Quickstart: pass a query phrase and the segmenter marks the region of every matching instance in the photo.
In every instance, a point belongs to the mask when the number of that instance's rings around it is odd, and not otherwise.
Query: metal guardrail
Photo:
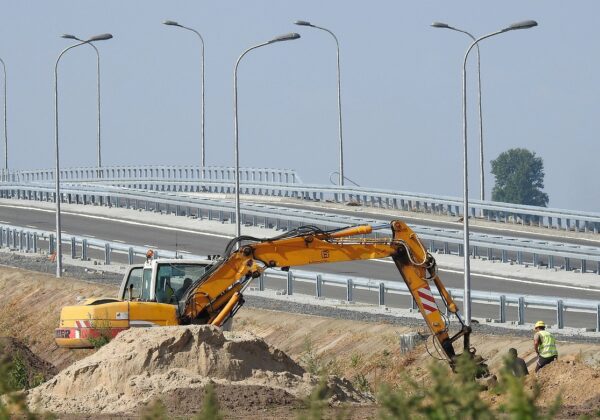
[[[340,203],[352,202],[363,205],[419,212],[444,214],[465,217],[461,198],[455,197],[352,186],[337,186],[310,184],[303,184],[296,171],[285,169],[242,168],[240,172],[243,194],[287,196]],[[196,192],[201,191],[233,193],[235,169],[230,167],[207,167],[202,172],[200,167],[190,166],[147,165],[149,166],[122,166],[98,168],[74,168],[61,170],[61,178],[66,182],[77,182],[100,183],[131,188],[175,192]],[[479,215],[488,220],[497,222],[527,224],[550,228],[572,230],[598,233],[600,229],[600,213],[538,207],[471,199],[469,205],[469,216]],[[30,171],[11,171],[4,181],[17,183],[34,182],[49,182],[53,180],[54,174],[53,170],[32,170]]]
[[[204,181],[228,181],[232,182],[235,178],[235,171],[234,167],[214,166],[203,167],[190,165],[185,166],[177,165],[123,165],[99,168],[91,167],[61,168],[61,180],[69,182],[102,182],[106,180],[135,179],[173,180],[193,182]],[[240,168],[240,179],[246,181],[267,182],[293,184],[302,182],[295,170],[287,169],[261,168]],[[33,170],[14,170],[2,175],[2,181],[19,183],[36,182],[54,182],[55,169],[35,169]]]
[[[234,220],[234,202],[215,200],[197,196],[185,196],[180,194],[144,191],[97,185],[78,185],[64,184],[61,193],[62,201],[69,203],[96,204],[141,209],[152,211],[172,211],[178,215],[184,215],[230,222]],[[489,259],[496,258],[504,262],[513,259],[520,264],[526,263],[526,257],[530,256],[529,262],[536,266],[542,263],[552,269],[555,265],[555,258],[561,259],[566,270],[571,270],[572,259],[579,261],[581,272],[586,274],[589,261],[596,264],[596,272],[600,275],[600,248],[555,242],[486,234],[474,232],[471,235],[471,247],[469,251],[473,256],[481,256]],[[289,229],[296,225],[315,224],[328,228],[347,226],[351,224],[378,224],[387,222],[380,220],[368,219],[295,208],[289,208],[257,203],[243,203],[242,208],[242,223],[252,225],[260,225],[283,229]],[[429,249],[433,250],[441,245],[444,253],[455,253],[462,256],[462,231],[411,225],[420,238],[428,242]],[[46,184],[37,185],[33,184],[0,184],[0,197],[54,201],[54,188]]]
[[[265,277],[284,279],[286,283],[286,294],[292,296],[295,282],[313,283],[316,297],[324,297],[323,286],[332,286],[346,289],[346,301],[354,302],[354,290],[374,291],[378,295],[378,305],[386,305],[386,294],[411,295],[405,283],[401,282],[335,275],[294,269],[286,272],[271,269],[267,269],[257,281],[259,290],[265,290],[264,281]],[[520,326],[525,323],[525,312],[527,308],[556,310],[557,327],[562,329],[565,325],[564,312],[596,313],[596,331],[600,333],[600,302],[580,299],[563,299],[555,297],[494,293],[473,290],[471,294],[473,303],[499,306],[499,322],[507,322],[507,308],[511,306],[519,308],[517,322]],[[144,257],[148,248],[144,247],[65,233],[62,237],[62,244],[70,246],[71,257],[87,260],[89,249],[104,251],[104,264],[112,263],[112,253],[116,252],[127,255],[129,264],[133,264],[135,256]],[[48,253],[52,254],[57,246],[53,232],[10,225],[0,225],[0,248],[4,247],[24,252],[39,252],[41,249],[39,241],[47,242]],[[204,256],[189,254],[179,254],[169,250],[155,249],[155,256],[170,258],[208,258]],[[448,290],[456,301],[463,301],[463,290],[450,288]],[[432,289],[435,297],[441,299],[436,290]],[[412,309],[416,310],[415,303],[411,301]]]

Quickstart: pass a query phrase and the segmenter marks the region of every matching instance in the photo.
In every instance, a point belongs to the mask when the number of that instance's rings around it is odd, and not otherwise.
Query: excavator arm
[[[197,280],[187,293],[183,310],[183,322],[208,323],[220,326],[238,310],[243,303],[242,292],[252,279],[258,277],[265,269],[278,267],[285,270],[293,266],[350,261],[392,258],[430,330],[440,346],[444,355],[453,367],[456,356],[453,343],[464,336],[464,350],[471,352],[469,338],[471,329],[463,324],[456,305],[437,274],[435,260],[426,250],[416,235],[404,222],[397,220],[390,223],[392,234],[391,238],[371,238],[362,236],[385,226],[362,225],[334,231],[325,231],[312,227],[302,227],[275,238],[261,239],[246,237],[236,238],[230,242],[224,258],[208,270],[203,277]],[[435,285],[448,312],[456,315],[461,324],[461,330],[453,336],[449,336],[447,319],[440,311],[430,288],[431,282]]]

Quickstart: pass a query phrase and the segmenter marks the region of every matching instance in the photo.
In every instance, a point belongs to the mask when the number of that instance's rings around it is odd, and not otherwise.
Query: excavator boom
[[[204,276],[196,281],[187,294],[184,315],[186,322],[207,322],[219,326],[235,313],[243,303],[242,291],[252,279],[261,275],[265,269],[278,267],[286,270],[290,267],[315,264],[377,259],[391,257],[399,271],[428,327],[439,344],[445,357],[453,366],[456,355],[453,344],[459,337],[464,337],[464,350],[471,351],[469,342],[470,328],[462,323],[456,306],[437,274],[435,260],[426,250],[416,235],[404,222],[397,220],[390,223],[392,235],[387,238],[363,237],[382,226],[361,225],[334,231],[323,231],[317,228],[304,227],[272,239],[259,239],[248,237],[235,238],[230,244],[223,259],[206,272]],[[447,319],[439,309],[430,287],[431,283],[435,285],[448,312],[456,315],[461,324],[461,330],[452,337],[449,336]]]

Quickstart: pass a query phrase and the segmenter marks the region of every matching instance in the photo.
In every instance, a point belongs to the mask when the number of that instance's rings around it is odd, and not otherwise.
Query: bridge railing
[[[105,182],[123,180],[143,180],[197,182],[203,180],[233,182],[235,178],[235,169],[231,167],[217,166],[211,166],[203,167],[190,165],[186,166],[172,165],[147,165],[143,166],[129,165],[101,167],[87,167],[65,168],[60,171],[61,180],[65,182]],[[259,182],[292,184],[302,182],[295,170],[287,169],[259,168],[240,168],[240,180]],[[11,171],[3,177],[3,181],[19,183],[38,182],[54,182],[55,169],[41,169],[39,170],[19,170]]]
[[[225,200],[215,200],[200,196],[189,196],[179,194],[101,186],[72,185],[66,184],[61,190],[61,201],[68,203],[74,203],[113,206],[139,209],[157,212],[165,212],[232,223],[234,219],[234,202]],[[600,248],[596,247],[514,237],[494,235],[472,232],[469,253],[475,257],[501,260],[502,262],[515,261],[520,264],[529,264],[551,268],[562,266],[566,271],[571,270],[574,261],[579,261],[579,268],[582,273],[588,273],[590,269],[600,274]],[[288,208],[259,203],[246,203],[241,206],[243,224],[289,230],[295,226],[312,224],[327,228],[341,227],[356,224],[381,224],[387,221],[328,213],[296,208]],[[439,249],[445,253],[464,254],[462,232],[457,229],[446,229],[423,226],[411,226],[432,251]],[[54,201],[54,186],[29,184],[11,185],[0,185],[0,197],[47,201]]]
[[[331,286],[345,289],[346,302],[355,302],[354,290],[372,291],[377,297],[378,304],[382,306],[387,304],[387,294],[411,296],[405,283],[400,282],[314,272],[294,269],[287,272],[269,269],[256,281],[258,290],[265,290],[265,277],[285,280],[285,293],[293,296],[295,283],[308,283],[312,285],[317,298],[327,297],[323,286]],[[556,311],[556,326],[560,329],[566,326],[564,313],[575,312],[596,314],[596,322],[595,331],[600,332],[600,301],[580,299],[565,299],[548,296],[520,295],[512,293],[498,293],[473,290],[471,294],[473,303],[498,306],[498,322],[508,322],[507,309],[512,306],[517,308],[517,324],[521,325],[525,323],[527,308],[542,309]],[[113,261],[113,253],[126,254],[128,264],[135,264],[135,258],[144,258],[148,248],[140,246],[65,233],[62,237],[62,246],[70,249],[71,257],[88,261],[90,249],[102,251],[104,263],[110,265]],[[56,240],[53,232],[10,225],[0,225],[0,248],[8,248],[15,251],[38,253],[43,250],[42,241],[49,254],[53,254],[56,248]],[[189,254],[179,254],[171,250],[155,249],[155,256],[166,258],[197,258],[206,259],[209,257]],[[450,288],[448,290],[456,301],[463,301],[463,290]],[[437,291],[432,290],[437,300],[442,301]],[[414,302],[411,298],[411,308],[417,310]]]
[[[304,184],[296,172],[288,169],[243,168],[240,172],[243,194],[285,196],[309,200],[329,201],[337,203],[352,204],[460,217],[465,215],[461,198],[448,196],[352,186]],[[126,165],[102,168],[69,168],[60,171],[63,182],[99,183],[130,188],[172,192],[211,192],[232,193],[234,189],[234,167],[207,167],[202,170],[197,166],[179,166],[157,165],[138,166]],[[530,206],[470,199],[468,213],[470,217],[477,217],[496,222],[539,226],[549,228],[599,233],[600,227],[600,213]],[[38,182],[52,182],[54,175],[54,170],[31,170],[27,171],[12,171],[3,179],[7,182],[21,183]]]

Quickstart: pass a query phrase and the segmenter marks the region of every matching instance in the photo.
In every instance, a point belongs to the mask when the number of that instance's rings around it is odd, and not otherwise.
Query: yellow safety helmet
[[[543,327],[545,327],[545,325],[544,321],[540,321],[542,320],[535,322],[534,328]]]

